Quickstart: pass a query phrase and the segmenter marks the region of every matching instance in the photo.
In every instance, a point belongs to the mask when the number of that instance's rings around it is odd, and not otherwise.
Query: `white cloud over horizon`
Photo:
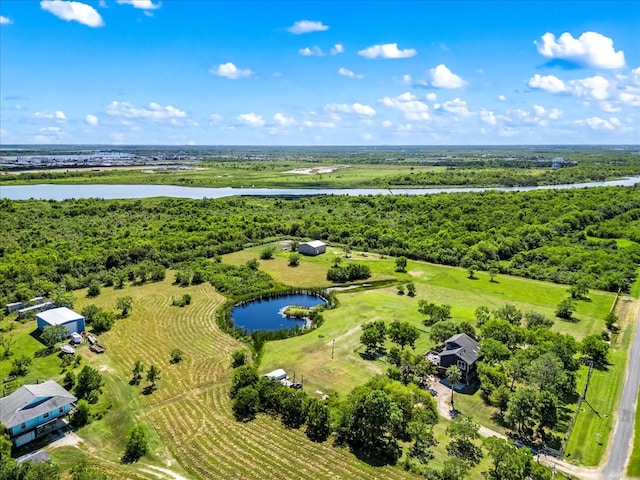
[[[298,53],[303,56],[324,56],[324,54],[322,50],[317,46],[312,46],[314,47],[306,47],[298,50]]]
[[[406,92],[396,97],[385,97],[380,100],[380,103],[387,107],[401,111],[407,120],[419,121],[428,120],[430,117],[428,112],[430,107],[424,102],[417,100],[417,97],[409,92]]]
[[[337,112],[352,114],[356,114],[366,116],[376,116],[376,111],[372,107],[359,103],[355,103],[351,104],[328,104],[324,107],[326,111]]]
[[[247,78],[253,75],[253,72],[249,69],[241,69],[237,68],[235,64],[231,62],[224,63],[226,64],[221,64],[216,68],[212,67],[209,71],[212,75],[234,80],[243,78]]]
[[[50,0],[42,0],[40,3],[41,8],[46,11],[65,21],[74,21],[93,28],[101,27],[105,25],[104,21],[99,13],[92,6],[76,1]]]
[[[252,112],[249,113],[241,114],[235,118],[246,125],[260,127],[265,125],[266,123],[261,115],[256,114]]]
[[[329,26],[325,25],[320,21],[301,20],[295,22],[292,26],[287,28],[287,31],[291,33],[296,35],[308,33],[315,32],[325,31],[329,29]]]
[[[146,10],[154,10],[160,8],[160,3],[156,4],[151,0],[115,0],[119,4],[124,4],[133,6],[134,8]]]
[[[357,74],[351,70],[348,69],[344,67],[340,67],[338,70],[338,74],[349,78],[357,79],[361,79],[365,76],[361,74]]]
[[[444,89],[455,89],[464,87],[467,83],[459,76],[453,73],[443,64],[441,64],[429,70],[431,81],[431,86]]]
[[[0,15],[0,25],[8,25],[13,24],[13,21],[9,18],[5,16]]]
[[[574,38],[570,33],[566,32],[560,35],[556,41],[555,35],[548,32],[543,35],[540,42],[535,41],[539,53],[546,58],[568,61],[583,67],[614,69],[622,68],[625,64],[624,52],[620,50],[616,52],[614,48],[612,39],[596,32],[587,31],[581,34],[579,38]]]
[[[106,108],[106,113],[112,116],[128,118],[129,119],[136,119],[157,121],[183,119],[187,117],[187,113],[170,105],[164,107],[152,101],[147,107],[138,108],[127,102],[112,101]]]
[[[274,123],[280,126],[291,126],[296,124],[296,121],[294,117],[288,117],[281,113],[275,113],[273,119],[274,117]]]
[[[377,59],[379,58],[386,59],[411,58],[417,54],[417,50],[410,48],[400,50],[397,43],[391,43],[387,44],[373,45],[357,52],[359,56],[370,59]]]
[[[99,122],[99,120],[97,116],[91,114],[87,114],[85,117],[85,121],[88,125],[93,126],[97,126]]]

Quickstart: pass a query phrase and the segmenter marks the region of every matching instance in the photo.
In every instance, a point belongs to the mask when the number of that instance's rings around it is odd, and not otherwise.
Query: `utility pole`
[[[335,342],[335,337],[332,342],[332,352],[331,357],[333,360],[334,356],[334,352]]]

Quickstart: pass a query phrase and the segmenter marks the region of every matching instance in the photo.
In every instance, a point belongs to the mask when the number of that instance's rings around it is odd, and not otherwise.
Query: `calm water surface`
[[[200,188],[164,185],[69,185],[49,184],[10,186],[0,186],[0,197],[15,200],[37,199],[46,200],[62,200],[78,198],[129,199],[135,198],[168,197],[197,199],[210,198],[219,198],[242,195],[251,196],[282,196],[335,195],[348,195],[352,196],[367,195],[414,195],[461,192],[480,192],[489,190],[506,191],[529,191],[534,190],[588,188],[606,186],[631,186],[640,182],[640,175],[619,180],[527,187],[476,187],[412,189],[337,189],[243,188]]]
[[[286,318],[282,312],[285,307],[292,305],[308,307],[324,304],[324,300],[318,296],[302,294],[295,294],[275,298],[255,300],[234,308],[231,313],[231,318],[236,326],[244,328],[249,332],[258,331],[273,331],[292,328],[296,326],[304,326],[307,321]]]

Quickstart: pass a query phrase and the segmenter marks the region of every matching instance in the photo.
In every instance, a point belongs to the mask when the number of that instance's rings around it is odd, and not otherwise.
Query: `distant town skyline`
[[[53,0],[33,1],[1,0],[0,7],[0,144],[209,145],[384,145],[640,144],[640,2],[636,1],[423,1],[372,1],[318,2],[126,0],[74,1]]]

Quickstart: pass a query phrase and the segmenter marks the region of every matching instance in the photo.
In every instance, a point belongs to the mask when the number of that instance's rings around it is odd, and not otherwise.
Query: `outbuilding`
[[[61,325],[65,327],[70,334],[74,332],[79,333],[85,331],[85,318],[81,315],[66,307],[59,307],[36,314],[37,326],[38,330],[43,331],[45,327],[50,326]]]
[[[265,373],[265,377],[273,379],[280,381],[286,380],[288,378],[284,369],[280,368],[266,374]]]
[[[298,252],[305,255],[315,256],[326,252],[326,245],[324,242],[317,240],[312,241],[299,243],[298,248]]]

